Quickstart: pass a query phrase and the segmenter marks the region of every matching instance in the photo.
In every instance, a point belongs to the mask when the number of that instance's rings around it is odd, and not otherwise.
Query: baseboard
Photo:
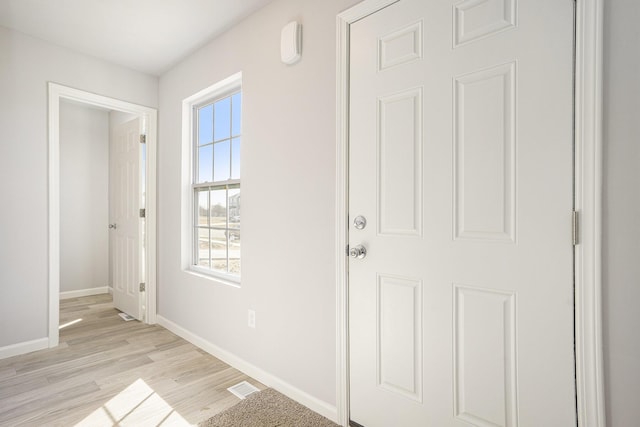
[[[49,347],[49,342],[48,338],[43,338],[16,344],[11,345],[3,347],[0,347],[0,359],[3,359],[32,352],[35,351],[45,349]]]
[[[107,290],[110,295],[113,295],[113,288],[110,286],[109,287],[108,285]]]
[[[234,368],[259,381],[267,386],[277,390],[283,394],[331,420],[337,423],[337,409],[336,407],[318,399],[275,376],[225,350],[196,335],[162,316],[157,315],[157,324],[165,328],[189,342],[206,351]]]
[[[81,297],[86,296],[104,294],[109,293],[109,289],[106,285],[102,287],[98,287],[71,291],[60,292],[60,298],[61,300],[65,299]]]

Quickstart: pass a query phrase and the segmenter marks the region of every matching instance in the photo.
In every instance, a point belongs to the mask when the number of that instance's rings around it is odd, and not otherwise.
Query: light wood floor
[[[225,389],[245,379],[262,390],[264,386],[161,327],[146,325],[137,321],[126,322],[119,317],[109,294],[61,300],[60,325],[76,321],[60,330],[60,345],[55,348],[0,360],[0,426],[145,426],[194,425],[237,403],[239,399]]]

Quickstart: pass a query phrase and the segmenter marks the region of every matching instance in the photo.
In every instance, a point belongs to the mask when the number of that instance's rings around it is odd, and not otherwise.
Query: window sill
[[[219,274],[207,269],[202,268],[194,265],[192,265],[183,271],[194,276],[210,280],[219,284],[225,285],[237,288],[241,288],[240,281],[240,277],[230,276]]]

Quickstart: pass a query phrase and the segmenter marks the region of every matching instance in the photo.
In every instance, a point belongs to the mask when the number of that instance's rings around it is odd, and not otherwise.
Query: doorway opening
[[[127,310],[146,323],[153,324],[156,320],[156,164],[157,142],[157,110],[49,82],[49,317],[49,348],[59,344],[59,315],[61,284],[61,230],[69,228],[72,218],[60,216],[72,212],[74,200],[69,200],[69,193],[61,185],[61,176],[66,183],[73,181],[73,176],[60,175],[74,172],[62,169],[61,156],[61,133],[66,130],[61,125],[61,112],[77,106],[76,112],[89,111],[109,115],[107,134],[116,135],[118,130],[128,126],[130,132],[127,140],[126,134],[120,148],[128,146],[134,160],[127,165],[101,165],[107,171],[96,177],[98,182],[102,179],[102,187],[117,187],[116,197],[123,199],[121,204],[114,202],[113,196],[102,195],[109,211],[96,214],[106,219],[87,218],[88,226],[97,231],[96,241],[112,240],[111,247],[115,249],[113,262],[109,262],[109,269],[101,275],[111,276],[111,263],[114,267],[114,275],[118,274],[118,265],[121,270],[128,270],[135,284],[130,286],[128,290],[131,308]],[[129,213],[129,229],[128,248],[123,246],[120,255],[114,238],[118,225],[114,220],[125,221],[114,211],[114,207],[127,205],[133,213]],[[65,296],[75,296],[100,291],[100,287],[67,291]],[[115,155],[109,155],[116,141],[107,136],[106,147],[106,158],[119,158]],[[106,279],[109,284],[116,283],[116,277]],[[122,267],[122,262],[132,262],[133,266]],[[126,200],[123,191],[128,192],[130,200]],[[84,185],[85,189],[92,187],[90,182]],[[76,140],[76,145],[80,146],[82,142]],[[91,156],[100,156],[99,151]],[[102,222],[105,229],[99,230]],[[74,164],[65,159],[67,165]],[[127,228],[122,224],[120,231]],[[76,193],[70,199],[79,197]],[[122,288],[123,295],[128,291]],[[127,180],[127,176],[136,178]]]

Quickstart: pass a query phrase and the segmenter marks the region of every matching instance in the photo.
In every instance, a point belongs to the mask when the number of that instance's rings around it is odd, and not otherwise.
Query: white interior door
[[[141,167],[142,151],[140,140],[141,128],[139,118],[115,126],[112,134],[110,168],[110,191],[112,271],[114,307],[141,320],[140,285],[143,281],[142,256],[141,243],[143,239],[143,220],[140,216],[139,209],[143,206],[142,201],[143,192],[141,187],[144,182],[141,178],[143,168]]]
[[[359,244],[367,250],[365,258],[349,258],[350,419],[365,427],[412,426],[570,426],[576,424],[573,335],[573,249],[571,240],[573,128],[573,0],[403,0],[350,25],[350,101],[349,244],[353,256]],[[366,218],[367,226],[358,230],[353,221],[360,215]]]

